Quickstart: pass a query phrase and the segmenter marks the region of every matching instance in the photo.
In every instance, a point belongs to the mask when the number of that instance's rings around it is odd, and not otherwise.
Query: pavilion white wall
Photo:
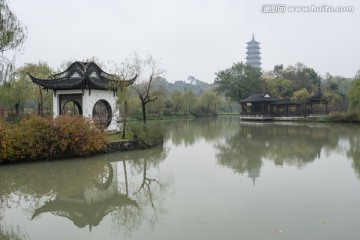
[[[119,119],[120,114],[116,104],[117,98],[112,91],[100,90],[93,90],[84,89],[84,93],[80,90],[57,90],[53,97],[53,107],[54,117],[58,116],[60,115],[60,111],[59,107],[60,103],[60,95],[67,94],[83,94],[82,99],[82,105],[83,116],[86,117],[92,118],[93,109],[96,102],[100,100],[106,100],[110,104],[112,111],[113,116],[110,124],[106,130],[120,130],[117,123],[117,119]]]

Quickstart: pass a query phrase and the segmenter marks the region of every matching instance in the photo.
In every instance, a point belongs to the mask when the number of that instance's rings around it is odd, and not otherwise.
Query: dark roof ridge
[[[45,89],[86,89],[112,90],[116,90],[120,87],[123,88],[133,84],[137,77],[137,75],[133,78],[129,80],[121,80],[115,75],[110,74],[104,71],[94,62],[81,62],[77,61],[73,63],[64,71],[50,76],[46,79],[40,79],[33,76],[29,73],[28,74],[32,81],[37,84],[41,86]]]

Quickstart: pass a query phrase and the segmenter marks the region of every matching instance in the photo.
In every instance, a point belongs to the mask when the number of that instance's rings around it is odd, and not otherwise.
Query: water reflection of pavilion
[[[226,166],[241,174],[247,173],[248,177],[252,179],[254,183],[256,178],[260,177],[261,168],[265,159],[273,161],[275,165],[281,166],[285,164],[290,165],[294,165],[301,167],[312,161],[320,157],[322,148],[328,145],[332,145],[337,143],[337,138],[329,138],[329,128],[325,126],[324,127],[300,124],[295,124],[283,123],[279,124],[275,123],[242,122],[241,126],[236,133],[231,136],[226,137],[224,142],[220,143],[215,146],[218,151],[216,154],[219,164]]]
[[[136,201],[129,198],[128,193],[127,177],[124,173],[124,189],[119,189],[119,185],[120,179],[118,179],[117,168],[117,162],[112,162],[104,164],[104,168],[98,176],[94,176],[94,182],[88,186],[84,186],[69,196],[60,194],[56,194],[55,200],[48,201],[42,206],[36,209],[31,219],[33,219],[43,213],[51,213],[55,215],[65,217],[73,222],[77,227],[84,227],[88,225],[90,230],[93,226],[97,226],[105,216],[116,209],[128,206],[139,208]],[[125,169],[125,163],[123,160],[124,167]]]
[[[263,157],[273,161],[277,165],[282,165],[285,163],[291,165],[295,164],[300,167],[320,157],[322,148],[328,144],[332,144],[331,141],[335,139],[329,139],[329,128],[325,126],[308,125],[292,123],[284,123],[279,123],[250,125],[252,124],[242,124],[242,127],[238,137],[245,139],[250,148],[255,149],[261,153]]]

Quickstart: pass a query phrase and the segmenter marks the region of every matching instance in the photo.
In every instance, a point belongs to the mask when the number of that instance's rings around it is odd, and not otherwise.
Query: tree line
[[[169,83],[163,76],[164,71],[159,66],[159,62],[149,55],[142,59],[136,54],[118,65],[113,63],[112,70],[119,79],[126,79],[137,74],[138,78],[132,86],[118,90],[118,106],[123,117],[143,120],[145,124],[147,117],[155,118],[168,117],[177,117],[194,115],[199,116],[212,116],[220,112],[239,112],[239,101],[255,91],[267,90],[279,98],[289,98],[299,102],[315,94],[319,87],[328,101],[329,111],[335,112],[348,111],[358,111],[360,99],[360,70],[353,79],[339,76],[334,76],[328,73],[322,76],[313,69],[301,63],[290,65],[285,68],[281,65],[276,65],[272,71],[262,71],[242,63],[235,63],[229,68],[215,73],[215,80],[213,84],[208,84],[201,81],[192,76],[189,77],[188,82],[176,83]],[[28,63],[14,71],[7,80],[0,83],[0,117],[17,118],[25,114],[52,115],[52,91],[47,91],[30,81],[27,73],[31,73],[37,77],[45,79],[69,66],[70,60],[64,63],[62,69],[54,70],[46,62]],[[103,68],[108,67],[95,58],[86,61],[94,61]]]
[[[155,118],[166,116],[187,116],[192,114],[197,111],[202,111],[206,113],[222,111],[229,111],[229,104],[227,104],[224,97],[220,95],[211,85],[200,81],[193,77],[189,77],[189,81],[175,84],[168,82],[162,75],[164,71],[158,67],[158,62],[150,55],[144,58],[134,55],[130,59],[126,59],[118,65],[112,63],[112,69],[108,71],[113,73],[119,80],[128,79],[132,76],[137,76],[137,80],[132,86],[125,88],[120,87],[118,93],[118,104],[122,117],[126,113],[126,117],[144,120],[146,123],[147,116]],[[16,69],[5,82],[0,83],[0,117],[5,117],[9,119],[16,119],[28,114],[37,114],[41,116],[52,115],[53,97],[53,92],[45,90],[31,81],[28,75],[29,72],[36,77],[46,79],[50,76],[65,69],[71,62],[67,61],[56,71],[45,62],[41,61],[37,63],[28,63]],[[106,69],[107,66],[94,57],[85,61],[94,61],[102,68]],[[234,104],[231,104],[231,112]],[[191,79],[194,83],[189,83]]]
[[[316,94],[319,87],[328,102],[329,111],[334,112],[360,112],[360,69],[353,78],[347,78],[340,76],[334,76],[327,72],[323,77],[312,68],[302,63],[297,63],[294,65],[290,65],[285,68],[282,64],[274,66],[273,70],[267,71],[263,71],[241,63],[235,63],[230,68],[217,72],[215,80],[216,88],[218,92],[224,94],[225,97],[237,102],[245,98],[255,91],[268,90],[275,96],[282,99],[287,98],[300,103],[306,102],[308,98]]]
[[[193,84],[174,90],[169,89],[169,84],[163,76],[165,70],[161,69],[157,60],[150,55],[142,58],[135,54],[119,64],[114,64],[112,69],[119,79],[128,79],[132,76],[138,76],[135,84],[127,88],[119,87],[119,108],[122,109],[123,117],[141,118],[145,124],[148,115],[157,117],[168,116],[194,115],[199,116],[212,116],[221,111],[238,111],[240,100],[247,97],[254,91],[267,90],[279,98],[289,98],[298,102],[304,102],[320,88],[329,102],[329,110],[333,112],[346,112],[357,113],[360,109],[360,69],[353,78],[347,78],[340,76],[334,76],[328,73],[322,76],[313,69],[302,63],[298,63],[285,67],[281,64],[277,65],[270,71],[262,71],[242,63],[235,63],[230,67],[215,73],[215,80],[212,86],[203,84],[201,91],[194,91],[193,86],[202,82],[191,76],[187,79]],[[46,78],[56,72],[45,62],[29,63],[14,70],[14,63],[9,57],[22,47],[27,37],[27,27],[18,20],[15,14],[9,7],[6,0],[0,0],[0,117],[17,118],[27,112],[32,113],[36,112],[39,116],[52,115],[52,93],[44,90],[31,82],[27,75],[28,71],[38,78]],[[90,59],[103,68],[107,66],[94,59]],[[65,62],[57,72],[66,67],[69,62]]]

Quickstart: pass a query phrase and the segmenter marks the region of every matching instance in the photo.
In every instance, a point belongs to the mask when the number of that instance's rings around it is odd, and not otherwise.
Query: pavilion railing
[[[243,117],[256,117],[261,118],[280,117],[303,117],[304,115],[304,113],[302,112],[298,113],[300,112],[281,112],[263,113],[258,113],[249,112],[245,113],[240,113],[240,116]]]

